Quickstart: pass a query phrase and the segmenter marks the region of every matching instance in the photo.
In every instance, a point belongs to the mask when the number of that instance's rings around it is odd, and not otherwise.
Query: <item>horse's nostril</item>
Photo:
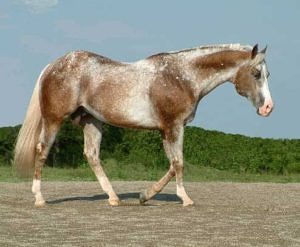
[[[266,112],[269,113],[273,110],[273,104],[267,104],[266,108]]]

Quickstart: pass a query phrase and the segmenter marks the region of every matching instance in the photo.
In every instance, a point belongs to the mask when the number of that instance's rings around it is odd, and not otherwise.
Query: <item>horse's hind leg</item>
[[[35,169],[33,183],[32,187],[32,191],[35,196],[35,206],[38,207],[44,206],[45,202],[41,193],[41,178],[42,168],[46,160],[51,147],[55,139],[56,133],[58,132],[61,122],[62,121],[47,121],[43,120],[41,132],[39,139],[39,141],[36,147]]]
[[[99,156],[100,146],[102,135],[102,131],[101,122],[89,115],[85,115],[80,121],[80,125],[84,126],[83,127],[84,135],[84,153],[88,161],[98,180],[104,192],[108,194],[109,198],[108,200],[110,205],[115,206],[119,205],[120,201],[118,197],[114,191],[111,184],[106,175],[101,165]]]

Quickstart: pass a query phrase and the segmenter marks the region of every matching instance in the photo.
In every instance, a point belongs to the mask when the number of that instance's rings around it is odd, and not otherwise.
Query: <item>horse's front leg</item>
[[[180,156],[178,156],[172,159],[172,166],[174,167],[176,175],[177,194],[177,195],[183,202],[183,206],[188,206],[193,204],[194,203],[191,199],[187,194],[184,187],[183,182],[183,167],[184,169],[183,163],[183,159],[181,158],[177,158]]]
[[[170,168],[168,172],[158,182],[154,184],[148,189],[143,193],[141,193],[140,199],[141,203],[143,203],[151,198],[163,189],[167,183],[171,180],[174,175],[176,175],[177,192],[177,196],[183,201],[183,206],[193,205],[193,202],[187,194],[184,187],[183,182],[183,130],[184,132],[183,126],[179,126],[174,128],[165,130],[163,133],[163,142],[165,151],[168,158],[170,162]]]
[[[166,152],[171,164],[175,171],[176,177],[177,196],[183,201],[183,206],[193,205],[193,202],[186,192],[183,183],[183,170],[184,166],[183,161],[183,138],[184,130],[183,125],[179,127],[173,128],[172,130],[166,133],[167,134],[166,139]]]

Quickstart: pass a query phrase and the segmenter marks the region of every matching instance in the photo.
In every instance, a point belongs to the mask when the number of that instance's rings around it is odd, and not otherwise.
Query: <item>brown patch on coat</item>
[[[97,63],[104,65],[121,65],[121,63],[112,60],[108,58],[91,52],[83,51],[73,51],[58,59],[52,64],[50,69],[44,73],[41,85],[41,110],[44,117],[54,119],[61,119],[65,116],[75,111],[79,106],[82,100],[78,97],[81,95],[85,95],[85,91],[90,87],[89,84],[91,79],[88,70],[82,73],[81,68],[86,65],[89,59],[95,59]],[[77,94],[76,86],[74,87],[75,82],[80,86],[80,95],[78,95]]]
[[[256,107],[262,106],[264,102],[264,98],[261,94],[257,93],[257,83],[253,74],[253,68],[250,66],[244,66],[239,69],[239,70],[236,75],[236,76],[233,81],[234,84],[237,92],[242,96],[248,97],[252,99],[250,100],[255,103]]]
[[[190,101],[194,101],[196,96],[195,97],[194,91],[190,86],[190,82],[183,77],[182,78],[180,66],[177,61],[177,58],[172,57],[174,56],[168,56],[171,54],[165,53],[159,53],[161,54],[156,54],[153,58],[155,63],[157,72],[157,76],[156,80],[166,84],[167,83],[182,92],[186,94],[190,100]],[[163,68],[162,70],[160,69]]]
[[[161,129],[165,132],[170,132],[170,133],[164,133],[172,138],[171,134],[173,128],[178,124],[183,122],[191,114],[195,104],[197,100],[191,87],[190,86],[189,82],[183,79],[180,74],[180,71],[177,66],[173,64],[174,65],[169,65],[160,73],[158,75],[156,79],[150,88],[150,98],[153,104],[157,114],[160,120],[161,125]]]
[[[74,94],[74,90],[71,83],[76,73],[72,73],[76,68],[75,64],[70,65],[67,61],[69,59],[65,56],[56,61],[49,70],[45,72],[42,78],[41,82],[40,97],[40,101],[41,111],[44,118],[54,121],[61,121],[64,117],[66,115],[76,109],[75,105],[76,101],[74,101],[75,96]]]
[[[236,76],[234,79],[234,84],[238,93],[243,96],[247,96],[247,93],[255,90],[255,82],[251,73],[251,69],[249,66],[245,66],[241,68],[240,68],[236,75]]]
[[[207,55],[196,59],[194,66],[197,68],[207,70],[212,72],[212,71],[229,69],[234,67],[242,61],[240,60],[246,60],[251,58],[251,53],[247,51],[241,51],[226,50],[222,51]]]
[[[78,105],[82,105],[83,101],[84,102],[88,95],[90,95],[92,93],[90,89],[91,88],[92,78],[92,77],[86,74],[85,74],[80,77],[79,85],[79,89],[80,93],[78,101]]]
[[[104,118],[106,122],[112,125],[120,127],[133,128],[139,128],[138,124],[128,119],[120,109],[124,108],[124,99],[128,97],[127,92],[127,88],[128,84],[116,82],[113,78],[108,77],[98,85],[94,91],[89,90],[87,94],[87,104],[91,107],[96,111]]]
[[[41,111],[44,118],[49,119],[49,118],[55,120],[62,119],[67,112],[69,107],[70,101],[70,94],[69,90],[64,90],[65,87],[63,78],[52,75],[48,75],[43,81],[41,88],[41,94],[40,101]]]

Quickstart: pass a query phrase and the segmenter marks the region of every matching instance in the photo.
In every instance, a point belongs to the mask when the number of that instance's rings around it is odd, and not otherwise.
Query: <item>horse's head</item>
[[[258,51],[258,45],[255,45],[251,52],[251,56],[248,62],[244,65],[240,67],[233,81],[235,85],[237,92],[251,101],[256,108],[259,115],[267,117],[272,111],[273,109],[273,104],[271,96],[268,85],[268,81],[269,73],[266,65],[265,58],[266,48],[259,52]]]

